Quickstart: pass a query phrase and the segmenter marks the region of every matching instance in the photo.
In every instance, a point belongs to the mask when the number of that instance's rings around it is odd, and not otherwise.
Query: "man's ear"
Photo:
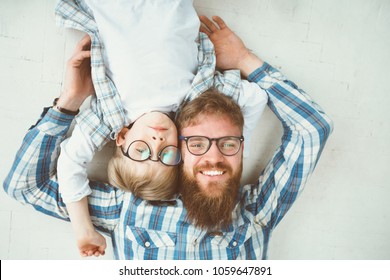
[[[122,146],[125,142],[125,136],[126,134],[129,130],[129,128],[125,127],[118,133],[116,140],[116,145],[118,146]]]

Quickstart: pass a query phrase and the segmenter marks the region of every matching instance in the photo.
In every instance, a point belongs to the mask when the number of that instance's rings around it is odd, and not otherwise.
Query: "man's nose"
[[[216,163],[225,161],[224,160],[224,156],[220,151],[215,141],[213,141],[208,151],[203,155],[203,159],[211,163]]]

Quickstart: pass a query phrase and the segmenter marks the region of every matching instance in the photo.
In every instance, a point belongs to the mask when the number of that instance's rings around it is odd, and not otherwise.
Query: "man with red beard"
[[[243,154],[242,144],[244,139],[242,138],[244,121],[240,108],[232,99],[215,91],[208,91],[183,107],[177,120],[178,128],[182,135],[178,138],[185,142],[182,146],[183,164],[181,168],[181,178],[180,193],[189,218],[199,227],[209,230],[220,230],[231,223],[233,209],[238,195],[243,164],[242,160]]]
[[[281,146],[269,164],[260,176],[257,184],[240,187],[240,182],[243,166],[243,156],[244,140],[242,136],[244,121],[239,107],[230,98],[216,92],[205,93],[182,107],[177,120],[178,128],[181,134],[183,164],[181,168],[181,179],[180,194],[187,212],[187,218],[198,227],[210,232],[222,234],[245,224],[239,221],[246,219],[265,228],[273,229],[284,216],[303,188],[308,175],[312,172],[328,136],[332,129],[332,122],[305,93],[283,77],[276,69],[265,63],[246,48],[243,43],[226,25],[220,17],[213,17],[215,23],[204,17],[200,17],[203,24],[200,30],[207,34],[214,44],[217,57],[217,67],[224,69],[240,69],[243,76],[251,82],[255,82],[268,93],[270,107],[283,123],[284,135]],[[294,146],[294,153],[290,150],[294,142],[302,146]],[[310,128],[309,122],[318,128]],[[309,121],[306,127],[303,123]]]
[[[332,122],[319,106],[304,92],[277,70],[250,52],[239,38],[217,17],[213,17],[214,23],[205,17],[200,17],[203,24],[201,31],[207,34],[214,44],[218,67],[222,69],[240,69],[242,75],[265,91],[269,98],[268,106],[281,122],[284,130],[280,145],[255,184],[240,186],[244,145],[243,130],[243,118],[239,106],[231,99],[212,90],[201,95],[183,105],[177,118],[183,162],[181,168],[182,178],[179,197],[161,204],[143,200],[105,183],[91,181],[92,194],[88,198],[90,214],[95,227],[111,237],[116,259],[266,259],[270,237],[275,228],[296,200],[313,172],[333,127]],[[60,144],[66,136],[74,116],[51,108],[46,110],[42,118],[28,133],[17,155],[12,168],[4,183],[4,189],[11,196],[24,204],[30,204],[37,210],[54,217],[69,221],[69,216],[58,189],[55,166]],[[85,74],[80,67],[71,67],[70,71],[76,74]],[[80,87],[84,84],[82,80],[74,86]]]

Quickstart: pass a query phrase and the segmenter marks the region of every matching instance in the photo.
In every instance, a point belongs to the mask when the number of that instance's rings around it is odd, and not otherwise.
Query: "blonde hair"
[[[166,200],[172,199],[177,192],[177,184],[179,171],[177,166],[173,166],[165,168],[160,163],[152,165],[157,167],[155,168],[149,168],[146,172],[144,168],[141,172],[138,168],[142,163],[131,161],[122,154],[121,147],[117,147],[113,157],[108,164],[108,179],[110,184],[119,188],[125,191],[128,191],[132,193],[136,196],[149,201]]]

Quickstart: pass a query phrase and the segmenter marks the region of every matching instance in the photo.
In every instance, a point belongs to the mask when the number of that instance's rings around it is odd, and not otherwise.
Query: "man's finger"
[[[84,36],[78,43],[76,47],[75,51],[85,50],[86,49],[90,49],[91,41],[91,39],[89,35],[88,34]]]
[[[201,16],[199,17],[201,22],[212,32],[217,31],[218,29],[216,25],[208,18],[205,16]]]
[[[86,59],[90,58],[91,56],[91,51],[87,50],[86,51],[82,51],[75,53],[69,61],[69,64],[73,66],[80,66],[82,62]]]
[[[202,25],[200,27],[200,32],[202,32],[206,34],[208,36],[212,35],[211,34],[211,32],[206,28]]]
[[[90,58],[91,56],[91,51],[89,50],[83,50],[85,51],[81,51],[77,54],[76,55],[77,58],[81,60],[85,59],[86,58]]]
[[[221,30],[222,29],[227,27],[224,21],[218,16],[214,16],[212,17],[213,21],[215,21],[218,25]]]

